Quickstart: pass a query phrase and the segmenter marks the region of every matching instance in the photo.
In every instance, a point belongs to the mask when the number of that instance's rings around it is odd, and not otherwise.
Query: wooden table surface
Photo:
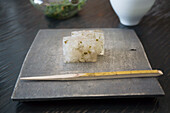
[[[111,7],[108,0],[89,0],[84,8],[75,16],[69,19],[65,20],[56,20],[47,18],[39,11],[32,6],[29,2],[29,0],[1,0],[0,3],[0,113],[66,113],[64,112],[71,113],[123,113],[169,113],[170,109],[170,77],[169,79],[170,73],[170,22],[170,4],[169,0],[157,0],[152,9],[148,12],[139,25],[132,27],[126,27],[120,24],[119,20]],[[144,47],[149,60],[151,64],[154,69],[161,69],[164,73],[164,75],[158,79],[165,92],[165,96],[156,98],[131,98],[121,99],[123,98],[115,99],[99,99],[77,100],[64,100],[45,102],[33,102],[23,103],[15,102],[10,99],[14,86],[20,70],[22,64],[26,54],[35,36],[39,29],[59,29],[62,28],[115,28],[130,29],[134,29],[139,37]]]

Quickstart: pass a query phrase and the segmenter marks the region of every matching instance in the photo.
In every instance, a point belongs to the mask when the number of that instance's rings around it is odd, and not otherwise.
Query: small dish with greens
[[[69,18],[73,16],[79,11],[82,9],[85,4],[87,0],[30,0],[31,4],[35,7],[41,10],[46,16],[58,19],[65,19]]]

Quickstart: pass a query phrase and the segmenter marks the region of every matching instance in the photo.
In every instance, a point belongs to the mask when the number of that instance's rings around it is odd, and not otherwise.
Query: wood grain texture
[[[110,5],[108,0],[88,0],[87,4],[79,14],[74,17],[67,20],[60,21],[47,18],[39,11],[34,8],[29,2],[28,0],[1,0],[0,3],[0,112],[5,113],[28,113],[33,112],[39,113],[46,112],[50,113],[52,112],[56,112],[60,113],[65,112],[78,113],[82,112],[95,113],[93,112],[120,113],[130,112],[139,113],[169,113],[170,109],[170,77],[170,58],[169,49],[170,41],[170,11],[170,4],[169,0],[157,0],[152,9],[148,12],[139,25],[132,27],[126,27],[120,24],[118,19]],[[93,100],[85,100],[63,101],[47,102],[21,103],[13,102],[10,98],[11,95],[22,64],[26,54],[35,36],[39,29],[56,28],[118,28],[116,27],[124,29],[134,29],[139,37],[144,47],[148,57],[151,64],[154,69],[159,69],[163,70],[164,74],[159,80],[166,94],[164,97],[152,99],[144,98],[146,99],[115,99]]]

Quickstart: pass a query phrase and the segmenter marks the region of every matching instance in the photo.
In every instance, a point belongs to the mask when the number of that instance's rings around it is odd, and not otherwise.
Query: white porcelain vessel
[[[110,0],[111,5],[114,10],[118,16],[120,21],[123,25],[129,26],[133,26],[138,24],[144,15],[150,10],[153,5],[155,1],[156,0]]]

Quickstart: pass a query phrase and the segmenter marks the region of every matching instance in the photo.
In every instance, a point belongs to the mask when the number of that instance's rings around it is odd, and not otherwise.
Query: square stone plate
[[[34,42],[30,48],[24,61],[17,81],[11,98],[14,100],[23,101],[32,101],[47,100],[64,99],[87,98],[99,98],[136,97],[142,97],[159,96],[164,95],[164,92],[157,79],[158,78],[136,78],[116,79],[94,80],[65,81],[26,81],[20,80],[20,77],[37,76],[43,76],[59,74],[79,73],[96,72],[122,71],[127,70],[150,70],[152,69],[146,55],[142,45],[140,41],[137,36],[133,30],[128,30],[108,28],[103,28],[104,33],[105,37],[105,52],[104,56],[99,56],[97,62],[93,63],[70,63],[66,64],[63,62],[62,45],[62,37],[71,35],[71,31],[80,30],[83,29],[57,29],[53,30],[49,29],[40,30],[35,38]]]

